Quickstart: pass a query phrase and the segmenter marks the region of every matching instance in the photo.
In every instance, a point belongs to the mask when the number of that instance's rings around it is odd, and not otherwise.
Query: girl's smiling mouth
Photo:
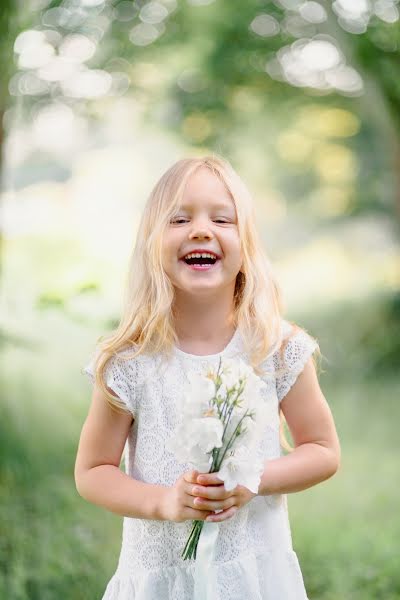
[[[215,267],[215,265],[221,260],[221,256],[212,250],[199,248],[190,251],[183,255],[180,259],[187,266],[192,270],[207,271]]]
[[[194,270],[204,271],[214,269],[216,266],[220,261],[220,259],[216,259],[215,262],[211,263],[203,263],[205,264],[197,263],[190,263],[186,261],[182,258],[181,260],[189,269]],[[196,259],[199,260],[201,259]]]
[[[213,269],[220,260],[219,256],[213,252],[205,251],[194,251],[187,254],[179,260],[185,263],[190,269],[203,271]]]

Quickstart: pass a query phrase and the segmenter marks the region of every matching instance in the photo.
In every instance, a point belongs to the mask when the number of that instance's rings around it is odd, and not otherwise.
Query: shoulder
[[[152,357],[146,354],[138,353],[138,347],[133,345],[128,347],[124,347],[115,352],[107,361],[106,366],[116,365],[127,371],[136,371],[138,374],[152,362]]]
[[[157,353],[153,354],[147,353],[143,353],[137,354],[137,348],[131,347],[121,349],[113,356],[109,360],[105,368],[105,372],[118,372],[135,391],[136,394],[143,392],[158,380],[164,372],[167,366],[164,362],[164,355]]]
[[[117,396],[124,406],[135,416],[142,402],[144,387],[148,374],[147,367],[151,361],[151,357],[137,353],[137,349],[130,347],[123,347],[110,356],[106,356],[98,346],[93,353],[90,361],[82,371],[89,376],[93,384],[96,384],[96,376],[99,377],[112,395]]]
[[[296,324],[282,318],[281,327],[281,346],[273,353],[273,360],[277,385],[277,391],[279,400],[283,398],[292,386],[314,352],[319,349],[318,341],[307,332]]]
[[[149,357],[137,353],[137,348],[131,346],[117,350],[114,354],[106,356],[104,352],[98,347],[96,347],[90,358],[88,364],[84,367],[83,372],[89,376],[94,384],[96,371],[103,373],[103,379],[107,384],[111,381],[117,381],[122,382],[127,386],[132,386],[136,387],[143,382],[146,367],[149,362]]]
[[[304,329],[295,323],[282,318],[281,321],[281,331],[280,346],[274,353],[274,358],[275,362],[285,361],[289,359],[293,360],[300,355],[307,349],[314,351],[319,347],[318,341]]]

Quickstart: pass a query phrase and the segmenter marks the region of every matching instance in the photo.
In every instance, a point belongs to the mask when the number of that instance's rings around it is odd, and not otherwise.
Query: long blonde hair
[[[243,259],[241,271],[237,275],[234,294],[234,322],[240,331],[251,363],[257,374],[261,374],[260,365],[271,352],[280,347],[281,335],[282,295],[269,260],[263,250],[257,229],[254,208],[251,196],[246,186],[227,160],[214,154],[201,157],[190,157],[179,160],[164,173],[153,188],[145,205],[139,226],[135,245],[129,263],[120,322],[115,330],[99,339],[97,358],[95,368],[95,380],[113,407],[127,411],[118,398],[110,393],[104,382],[104,374],[108,361],[121,350],[132,348],[132,353],[124,354],[124,359],[128,360],[141,354],[170,353],[178,340],[174,327],[172,306],[174,298],[174,288],[162,266],[162,244],[163,234],[172,217],[180,205],[184,190],[190,176],[201,167],[206,167],[221,180],[233,200],[237,213],[238,231]],[[283,437],[283,445],[288,448]]]

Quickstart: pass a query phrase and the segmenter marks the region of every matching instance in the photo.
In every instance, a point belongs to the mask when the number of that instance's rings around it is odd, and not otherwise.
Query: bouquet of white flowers
[[[198,471],[212,473],[219,472],[218,477],[223,481],[227,491],[233,490],[237,485],[243,485],[256,494],[264,467],[262,460],[257,459],[255,450],[261,434],[266,424],[277,417],[276,407],[261,397],[261,390],[266,384],[255,374],[253,369],[241,360],[220,359],[217,371],[210,369],[202,374],[192,371],[188,373],[188,383],[183,393],[182,420],[169,444],[169,448],[181,462],[190,462]],[[183,559],[196,558],[197,547],[204,521],[195,520],[190,534],[182,554]]]

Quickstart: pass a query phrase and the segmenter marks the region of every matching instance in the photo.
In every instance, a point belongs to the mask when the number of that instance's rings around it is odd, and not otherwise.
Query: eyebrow
[[[234,212],[234,206],[223,203],[217,203],[212,205],[212,208],[218,210],[226,210]],[[189,210],[191,206],[184,204],[180,206],[179,206],[178,210]]]

